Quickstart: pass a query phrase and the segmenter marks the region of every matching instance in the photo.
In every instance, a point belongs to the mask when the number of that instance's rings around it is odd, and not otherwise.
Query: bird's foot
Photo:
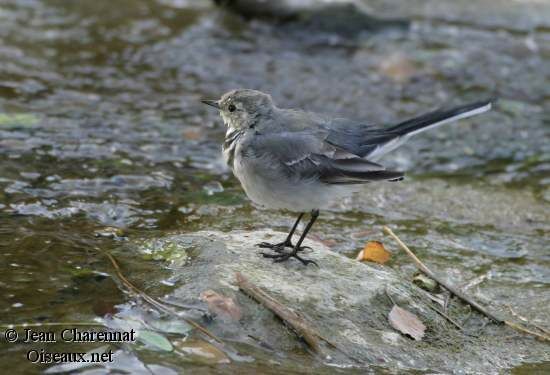
[[[285,247],[293,248],[295,246],[289,241],[284,241],[284,242],[273,244],[266,242],[262,242],[256,245],[262,248],[267,248],[278,253],[280,253],[284,252]]]
[[[284,242],[273,244],[266,242],[262,242],[257,244],[258,247],[263,248],[267,248],[278,253],[282,253],[285,252],[285,248],[289,248],[294,249],[295,246],[293,245],[291,241],[284,241]],[[297,251],[302,251],[305,249],[312,249],[311,247],[307,246],[303,246],[297,249]]]
[[[294,258],[300,261],[304,265],[313,264],[318,267],[319,267],[315,261],[307,259],[300,257],[297,253],[311,247],[303,247],[295,248],[290,252],[286,252],[283,250],[278,250],[272,249],[278,253],[272,254],[261,252],[264,258],[269,258],[273,259],[275,263],[282,262],[286,261],[291,258]]]

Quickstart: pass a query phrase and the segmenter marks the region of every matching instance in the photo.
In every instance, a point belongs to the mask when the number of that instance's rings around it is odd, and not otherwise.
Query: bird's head
[[[221,117],[226,125],[230,128],[239,130],[254,127],[261,116],[269,116],[275,106],[270,95],[264,93],[259,91],[248,89],[238,89],[226,93],[218,100],[202,100],[203,103],[219,109]]]

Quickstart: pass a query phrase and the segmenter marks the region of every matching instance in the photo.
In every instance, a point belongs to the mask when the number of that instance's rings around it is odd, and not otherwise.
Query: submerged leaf
[[[234,320],[239,320],[242,316],[241,309],[235,302],[232,298],[224,296],[212,290],[207,290],[201,293],[200,298],[207,303],[209,311],[214,315],[216,315]]]
[[[389,56],[386,56],[381,62],[378,67],[379,68],[379,72],[389,78],[395,82],[400,83],[408,82],[414,75],[418,73],[418,68],[413,60],[402,54],[398,53],[394,53]]]
[[[107,317],[105,320],[105,324],[110,328],[114,330],[130,332],[133,329],[136,333],[144,326],[143,321],[137,320],[137,316],[133,319],[129,316],[115,316],[113,317]]]
[[[416,315],[396,305],[394,305],[388,316],[388,319],[391,326],[402,333],[407,335],[418,341],[420,341],[424,335],[426,327],[418,318]]]
[[[205,137],[205,133],[204,132],[203,127],[198,126],[192,127],[189,126],[182,130],[182,132],[183,136],[188,140],[200,140],[204,138]]]
[[[158,321],[154,321],[149,323],[150,326],[159,331],[167,333],[178,334],[186,334],[194,328],[189,324],[184,321],[180,320],[172,320],[166,321],[160,320]]]
[[[201,362],[208,364],[217,364],[230,363],[230,360],[225,353],[220,350],[211,344],[205,341],[197,339],[187,339],[183,340],[176,340],[174,343],[175,348],[179,351],[188,355],[192,356],[194,361]]]
[[[146,330],[143,330],[138,332],[137,336],[138,340],[148,346],[165,351],[172,351],[173,347],[171,343],[167,338],[160,334],[155,332]]]
[[[366,245],[364,249],[357,254],[356,260],[363,261],[371,261],[376,263],[383,264],[387,262],[391,258],[391,253],[386,250],[381,242],[375,241],[369,241]]]

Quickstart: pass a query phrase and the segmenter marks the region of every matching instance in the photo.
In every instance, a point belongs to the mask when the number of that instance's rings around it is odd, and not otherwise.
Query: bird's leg
[[[267,242],[263,242],[256,245],[260,247],[261,248],[268,248],[272,250],[277,252],[281,252],[284,251],[284,248],[287,247],[293,248],[294,246],[291,240],[294,233],[296,229],[304,214],[305,213],[301,213],[298,217],[284,242],[273,244]]]
[[[270,254],[262,253],[264,257],[273,258],[275,262],[282,262],[287,260],[292,257],[297,259],[305,265],[312,263],[318,266],[316,262],[298,256],[298,252],[304,249],[301,245],[319,215],[319,210],[313,210],[311,213],[311,218],[306,227],[300,238],[296,244],[293,248],[292,252],[288,253],[284,252],[280,252],[277,254]]]

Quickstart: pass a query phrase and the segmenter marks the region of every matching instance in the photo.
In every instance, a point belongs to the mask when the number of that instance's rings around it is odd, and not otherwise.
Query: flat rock
[[[436,307],[423,291],[402,277],[389,267],[360,262],[332,252],[319,242],[305,241],[315,250],[306,250],[303,256],[318,262],[320,268],[311,265],[306,267],[294,260],[276,264],[260,255],[255,244],[263,241],[280,242],[286,235],[282,233],[259,229],[259,231],[237,231],[226,233],[211,231],[175,235],[159,239],[147,240],[140,244],[139,251],[149,253],[183,252],[188,260],[177,272],[181,274],[180,285],[167,299],[180,305],[189,307],[209,330],[238,348],[239,355],[250,355],[249,360],[262,361],[285,367],[292,365],[292,370],[307,370],[311,364],[329,372],[329,366],[381,367],[463,373],[495,373],[524,362],[550,360],[547,346],[504,327],[490,323],[455,299],[451,300],[449,313],[456,320],[464,323],[464,331],[458,330],[429,306]],[[293,309],[304,317],[325,337],[337,346],[339,350],[327,345],[323,348],[325,357],[309,363],[302,358],[316,358],[307,354],[307,347],[269,311],[242,293],[235,285],[235,272],[240,272],[254,284],[288,307]],[[416,315],[427,328],[423,340],[415,341],[393,329],[388,322],[388,315],[393,305],[392,300],[401,307]],[[209,308],[199,297],[205,290],[212,290],[221,295],[233,299],[242,311],[242,317],[237,321],[219,312],[204,313]]]

